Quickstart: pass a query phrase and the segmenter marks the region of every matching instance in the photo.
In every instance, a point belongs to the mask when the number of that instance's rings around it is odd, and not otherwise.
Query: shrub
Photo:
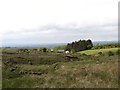
[[[88,55],[84,53],[81,55],[86,56]]]
[[[98,52],[99,55],[102,55],[102,52]]]
[[[108,54],[109,56],[113,56],[115,54],[113,52],[109,51]]]
[[[73,49],[70,51],[73,53],[75,53],[75,50]]]
[[[119,48],[116,52],[117,56],[118,55],[120,54],[120,50]]]
[[[45,48],[43,48],[43,52],[46,52],[48,50]]]

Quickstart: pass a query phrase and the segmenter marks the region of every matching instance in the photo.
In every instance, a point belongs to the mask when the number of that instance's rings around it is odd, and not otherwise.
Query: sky
[[[120,0],[1,0],[0,3],[0,36],[2,45],[14,45],[18,44],[19,45],[30,44],[51,43],[66,43],[78,40],[89,39],[93,41],[113,41],[118,40],[118,1]]]

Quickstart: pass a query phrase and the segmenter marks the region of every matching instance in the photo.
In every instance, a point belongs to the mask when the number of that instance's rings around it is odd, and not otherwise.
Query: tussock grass
[[[3,82],[3,87],[8,87],[6,88],[12,87],[19,88],[21,87],[26,88],[30,87],[31,88],[37,88],[35,87],[44,88],[69,88],[78,88],[76,87],[84,88],[82,87],[89,88],[113,88],[118,87],[118,70],[117,72],[118,64],[116,59],[115,61],[105,62],[96,64],[96,63],[87,62],[83,61],[69,62],[64,63],[62,62],[51,65],[42,65],[38,66],[32,65],[34,66],[26,65],[22,65],[22,70],[45,70],[49,73],[45,74],[39,75],[29,75],[27,74],[21,77],[19,77],[11,79],[5,79]],[[56,67],[56,68],[53,67],[57,66]]]
[[[111,56],[104,54],[98,56],[90,55],[84,55],[77,53],[73,54],[76,55],[79,59],[80,60],[72,61],[65,61],[64,56],[66,55],[62,54],[58,54],[54,53],[52,56],[52,54],[46,57],[41,55],[41,58],[39,54],[39,58],[37,59],[38,56],[30,56],[32,57],[24,56],[20,56],[26,58],[25,60],[29,58],[30,59],[34,61],[34,58],[37,62],[37,60],[41,61],[42,59],[46,61],[52,60],[55,59],[55,62],[51,64],[45,64],[43,63],[39,64],[35,64],[31,65],[24,63],[18,64],[20,63],[14,64],[11,66],[5,66],[4,63],[5,62],[10,58],[16,56],[10,55],[3,55],[6,57],[3,57],[4,61],[3,62],[3,88],[117,88],[118,86],[118,54],[115,54],[116,51],[118,49],[113,49],[111,50],[114,54],[114,55]],[[43,72],[42,74],[38,75],[39,74],[31,74],[27,73],[25,74],[21,74],[18,72],[23,71]],[[17,66],[17,70],[16,70],[13,72],[12,72],[8,69],[14,67]],[[108,51],[110,50],[105,50],[107,51],[104,52]],[[48,73],[43,73],[45,72],[47,72]],[[59,60],[62,59],[61,61]],[[58,56],[58,60],[57,58]]]

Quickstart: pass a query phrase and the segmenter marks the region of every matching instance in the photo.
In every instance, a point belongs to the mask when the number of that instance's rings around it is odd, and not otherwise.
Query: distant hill
[[[2,45],[2,47],[51,47],[60,46],[67,45],[67,43],[42,43],[40,44],[22,44],[24,45],[20,44],[22,45],[17,44],[13,45],[13,44],[6,45]],[[101,44],[114,43],[119,43],[116,41],[96,41],[92,43],[94,44],[92,45]]]
[[[2,45],[2,47],[15,47],[26,48],[27,46],[27,48],[31,47],[29,48],[34,47],[48,47],[49,48],[57,46],[62,46],[67,44],[65,43],[43,43],[39,44],[28,44],[18,45],[20,44],[12,45]]]
[[[105,44],[114,43],[118,43],[118,41],[97,41],[93,42],[93,45],[101,44]]]

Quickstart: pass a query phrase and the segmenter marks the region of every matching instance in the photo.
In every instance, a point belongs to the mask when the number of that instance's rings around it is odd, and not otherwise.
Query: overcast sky
[[[91,39],[94,41],[108,41],[117,40],[118,38],[118,26],[117,28],[118,22],[118,1],[120,0],[1,0],[0,3],[0,38],[2,38],[2,43],[7,45],[10,44],[22,44],[53,43],[60,43],[69,42],[81,39]]]

